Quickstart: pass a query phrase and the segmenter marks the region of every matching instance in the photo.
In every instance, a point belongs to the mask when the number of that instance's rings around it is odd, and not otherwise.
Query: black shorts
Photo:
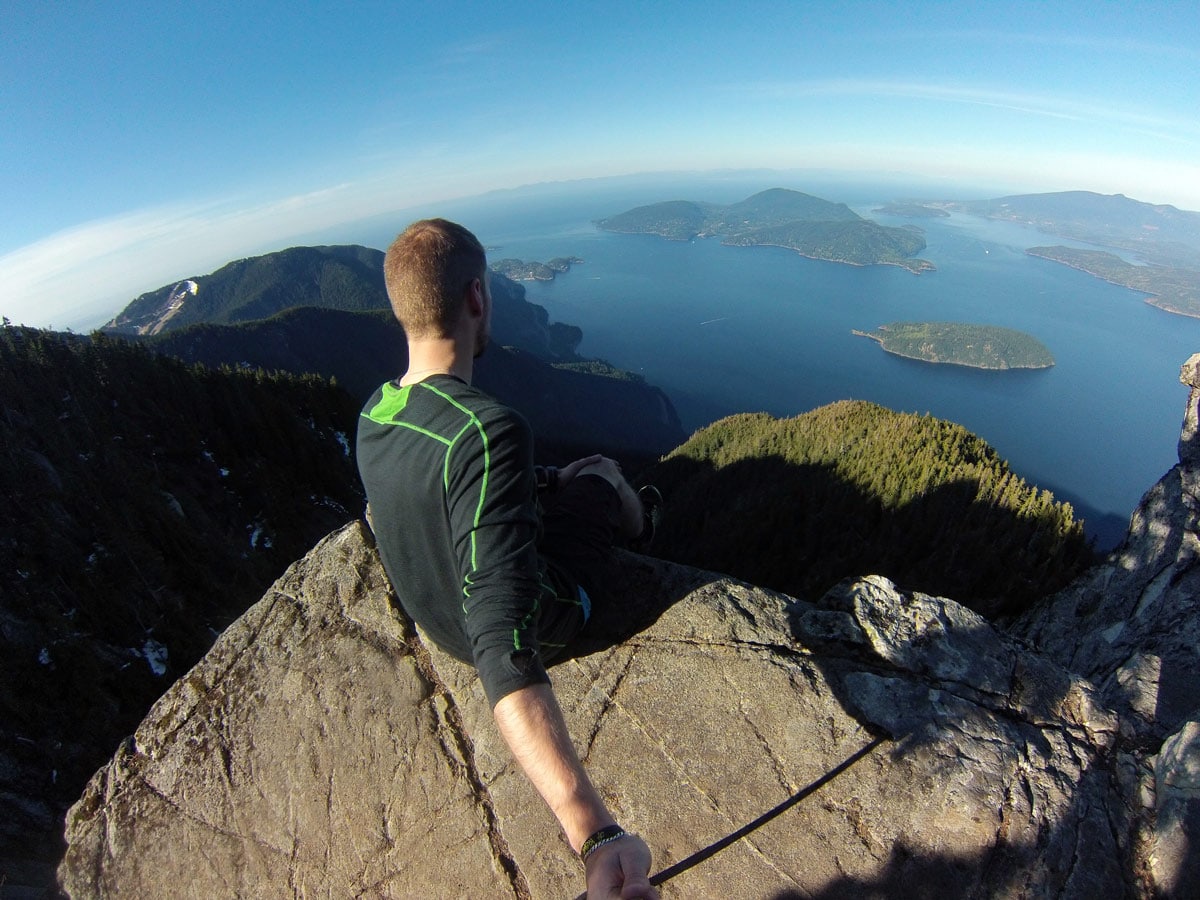
[[[538,549],[545,565],[545,575],[554,587],[559,602],[543,606],[539,620],[539,637],[543,658],[552,659],[583,627],[590,615],[590,604],[604,599],[614,563],[613,546],[620,518],[620,499],[614,486],[600,475],[585,474],[576,477],[560,492],[545,497],[542,515],[542,534]]]

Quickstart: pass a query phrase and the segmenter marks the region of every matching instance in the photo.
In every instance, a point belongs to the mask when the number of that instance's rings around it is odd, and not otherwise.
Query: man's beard
[[[490,334],[482,332],[477,336],[474,354],[474,358],[478,359],[484,354],[490,343]]]

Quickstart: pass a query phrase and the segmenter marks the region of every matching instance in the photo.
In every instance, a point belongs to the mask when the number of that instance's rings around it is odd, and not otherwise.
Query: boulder
[[[1009,624],[1009,631],[1096,686],[1102,703],[1119,714],[1121,726],[1116,752],[1126,800],[1127,827],[1139,834],[1142,854],[1160,892],[1185,898],[1200,895],[1200,854],[1187,848],[1200,846],[1200,425],[1200,357],[1197,353],[1182,367],[1180,381],[1190,388],[1179,444],[1179,462],[1146,494],[1133,514],[1126,539],[1103,561],[1063,591],[1049,597]]]

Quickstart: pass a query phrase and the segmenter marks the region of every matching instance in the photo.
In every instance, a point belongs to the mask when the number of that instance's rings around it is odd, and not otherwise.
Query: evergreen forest
[[[1019,478],[987,443],[960,426],[932,417],[898,413],[863,401],[841,401],[783,421],[764,414],[736,414],[699,431],[646,474],[666,495],[666,511],[655,541],[657,554],[680,562],[722,572],[814,602],[841,579],[871,573],[888,576],[905,588],[953,598],[991,616],[1013,613],[1068,582],[1095,557],[1072,508]]]
[[[0,330],[0,482],[6,502],[0,510],[0,620],[7,643],[0,664],[0,757],[8,768],[0,789],[28,799],[4,806],[0,834],[11,850],[23,845],[30,858],[53,857],[63,811],[78,797],[86,780],[142,718],[153,701],[205,653],[217,635],[323,535],[361,513],[363,503],[351,453],[358,408],[344,392],[321,377],[268,374],[258,370],[208,369],[154,354],[143,346],[98,334],[88,338],[6,326]],[[33,782],[12,783],[17,772]]]

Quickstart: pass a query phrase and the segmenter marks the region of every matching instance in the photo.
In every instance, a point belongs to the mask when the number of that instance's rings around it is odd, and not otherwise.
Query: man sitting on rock
[[[473,364],[489,341],[492,304],[484,249],[469,230],[439,218],[414,223],[389,247],[384,264],[389,299],[407,337],[408,369],[400,379],[386,383],[368,400],[359,423],[357,454],[381,559],[403,608],[441,648],[477,668],[499,730],[521,768],[553,811],[571,845],[584,859],[589,898],[658,898],[648,879],[650,852],[643,840],[621,830],[590,781],[574,749],[544,665],[588,621],[591,597],[602,592],[614,538],[638,538],[646,528],[643,506],[613,460],[593,455],[557,470],[534,467],[531,429],[520,415],[472,386]],[[539,489],[546,502],[546,514],[539,515]]]

